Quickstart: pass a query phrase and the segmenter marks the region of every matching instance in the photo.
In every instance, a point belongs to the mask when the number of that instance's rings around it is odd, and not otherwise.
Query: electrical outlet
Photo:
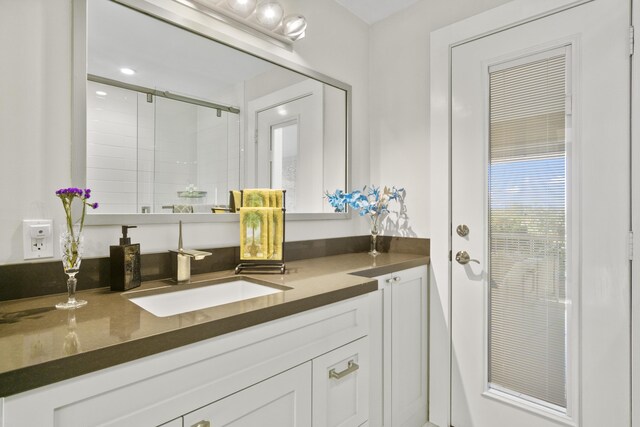
[[[53,256],[53,220],[23,220],[23,252],[25,260],[31,259],[52,258]]]

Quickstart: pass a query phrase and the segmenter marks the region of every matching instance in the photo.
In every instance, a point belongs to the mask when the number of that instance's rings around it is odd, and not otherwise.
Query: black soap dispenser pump
[[[110,265],[111,277],[110,279],[112,291],[125,291],[140,286],[141,282],[140,253],[140,243],[131,244],[131,239],[127,236],[129,228],[138,228],[135,226],[122,225],[122,236],[117,246],[110,246]]]

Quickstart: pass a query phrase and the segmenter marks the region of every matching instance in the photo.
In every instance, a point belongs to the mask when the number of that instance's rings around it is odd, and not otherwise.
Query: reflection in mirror
[[[347,86],[339,88],[237,50],[109,0],[88,0],[87,107],[87,145],[86,184],[101,203],[100,214],[163,213],[220,213],[229,210],[229,191],[244,188],[281,188],[287,191],[287,212],[314,213],[333,212],[323,201],[323,191],[347,187]]]

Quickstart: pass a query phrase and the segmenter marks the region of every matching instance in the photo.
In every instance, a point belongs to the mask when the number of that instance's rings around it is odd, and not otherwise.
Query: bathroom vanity
[[[44,297],[0,303],[0,313],[14,313],[16,322],[2,327],[0,347],[5,355],[0,362],[1,426],[87,426],[91,425],[150,426],[215,426],[234,421],[233,425],[298,426],[423,425],[427,418],[427,257],[412,254],[386,253],[374,258],[362,253],[333,256],[292,262],[288,274],[259,277],[287,290],[281,293],[159,318],[130,302],[131,294],[149,293],[151,289],[170,286],[163,282],[145,282],[139,291],[121,294],[102,290],[82,292],[89,305],[75,312],[33,311],[48,305],[57,297]],[[211,280],[228,276],[230,272],[217,272],[193,278]]]

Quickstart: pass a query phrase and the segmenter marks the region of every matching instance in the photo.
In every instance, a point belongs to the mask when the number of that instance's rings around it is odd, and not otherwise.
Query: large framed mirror
[[[100,209],[90,214],[87,221],[92,224],[175,222],[177,218],[191,222],[236,221],[233,191],[249,188],[277,188],[286,190],[286,206],[288,219],[341,218],[322,198],[326,190],[349,188],[350,86],[270,54],[218,41],[203,23],[220,24],[203,14],[192,22],[188,14],[201,13],[169,0],[170,8],[143,0],[76,0],[74,22],[75,63],[74,102],[74,183],[92,189],[92,198],[100,202]]]

